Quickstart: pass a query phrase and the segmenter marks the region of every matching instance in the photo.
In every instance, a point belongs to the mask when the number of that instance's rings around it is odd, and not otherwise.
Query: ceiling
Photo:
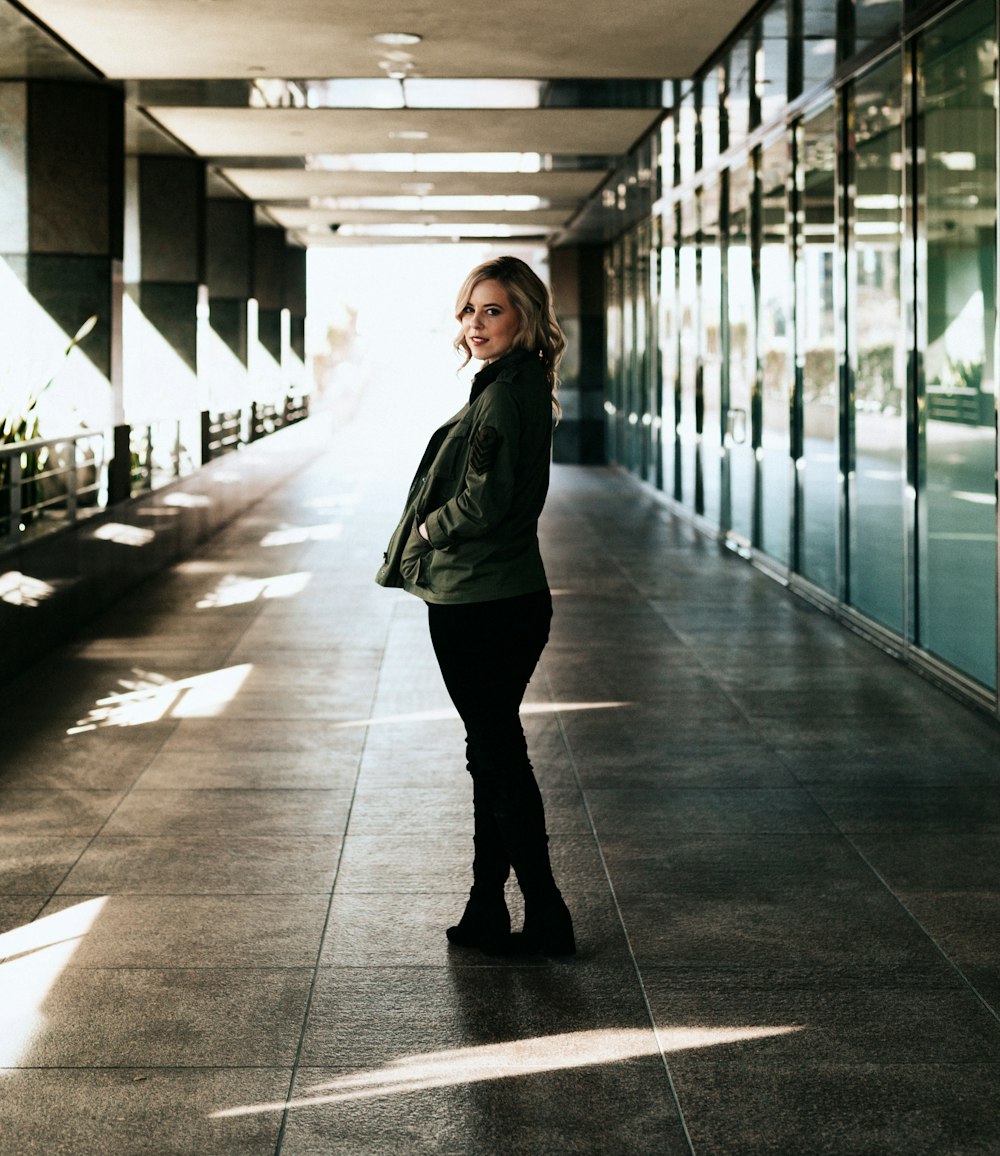
[[[248,196],[260,215],[287,229],[292,239],[308,245],[357,243],[367,238],[536,237],[556,241],[623,157],[662,115],[662,80],[692,75],[752,6],[747,0],[719,0],[708,9],[692,0],[633,0],[620,6],[594,0],[509,0],[501,7],[457,8],[437,0],[145,0],[0,0],[0,77],[73,76],[95,72],[125,85],[129,105],[129,147],[144,151],[192,151],[210,164],[210,195]],[[372,39],[379,33],[414,33],[412,43],[384,44]]]

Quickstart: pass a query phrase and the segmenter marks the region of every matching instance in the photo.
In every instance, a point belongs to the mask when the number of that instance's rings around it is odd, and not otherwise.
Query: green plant
[[[62,367],[72,352],[92,331],[98,320],[96,313],[87,318],[70,340],[48,380],[39,387],[29,388],[26,396],[10,405],[0,424],[0,448],[32,441],[41,436],[38,407],[42,397],[54,383]],[[38,483],[33,480],[47,468],[49,456],[47,448],[25,451],[20,454],[21,506],[30,506],[38,499]],[[10,524],[11,506],[11,479],[13,456],[4,453],[0,458],[0,536],[11,533],[15,528]],[[25,514],[25,522],[31,519]]]

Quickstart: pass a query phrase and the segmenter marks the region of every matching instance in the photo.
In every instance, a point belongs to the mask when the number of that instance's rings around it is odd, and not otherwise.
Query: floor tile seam
[[[981,994],[957,962],[953,959],[919,918],[907,905],[900,894],[895,890],[883,874],[853,839],[850,833],[842,832],[845,842],[851,847],[855,854],[881,886],[893,899],[911,922],[917,927],[956,975],[961,983],[1000,1027],[1000,1011],[992,1006]],[[817,805],[827,813],[819,801],[815,800]],[[831,822],[835,822],[831,816]]]
[[[370,729],[366,727],[363,732],[357,759],[357,766],[351,800],[348,806],[329,893],[329,898],[312,967],[312,977],[307,994],[286,1093],[286,1101],[291,1103],[304,1050],[309,1020],[314,1002],[337,891],[337,886],[347,844],[347,838]],[[392,629],[398,615],[398,603],[386,617],[377,673],[373,681],[371,700],[368,707],[368,718],[373,715],[381,683],[385,657],[388,648]],[[290,1118],[288,1104],[283,1109],[274,1148],[274,1156],[280,1156]]]
[[[595,826],[586,791],[581,780],[573,750],[566,732],[561,713],[555,712],[558,725],[585,811],[606,883],[625,941],[632,970],[639,987],[640,996],[644,1005],[650,1029],[656,1042],[664,1072],[680,1125],[692,1156],[696,1153],[695,1148],[681,1103],[677,1087],[658,1033],[650,1000],[643,981],[640,968],[610,874],[599,835]],[[551,693],[551,686],[546,675],[545,679]]]
[[[96,840],[102,837],[102,832],[128,796],[135,785],[155,759],[162,751],[164,746],[177,730],[180,722],[176,722],[163,737],[161,742],[150,749],[149,756],[128,788],[123,792],[115,805],[95,832],[74,836],[87,839],[86,844],[53,887],[49,895],[48,903],[58,894],[59,890],[94,844]],[[70,834],[63,834],[62,837],[74,837]],[[60,837],[60,834],[53,834],[49,837]]]

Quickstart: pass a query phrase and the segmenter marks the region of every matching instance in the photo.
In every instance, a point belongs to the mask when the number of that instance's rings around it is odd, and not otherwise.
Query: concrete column
[[[122,93],[99,83],[39,80],[0,83],[0,298],[5,303],[0,318],[0,395],[4,410],[28,411],[36,399],[40,434],[54,436],[80,427],[105,428],[121,420],[121,267],[123,240],[124,108]],[[71,340],[92,315],[98,321],[76,347]]]
[[[205,276],[205,165],[200,159],[184,156],[141,155],[130,162],[130,184],[137,214],[137,237],[129,247],[137,249],[137,262],[129,261],[128,297],[139,313],[130,319],[126,345],[129,353],[126,396],[131,423],[197,416],[205,403],[199,377],[200,324],[199,301]]]
[[[307,305],[307,255],[305,249],[299,246],[285,245],[284,302],[288,317],[289,340],[285,355],[285,378],[288,391],[295,395],[310,392],[306,362],[305,340]]]
[[[253,295],[253,264],[254,210],[251,202],[237,199],[211,199],[207,202],[206,225],[206,278],[208,290],[209,329],[206,370],[209,376],[212,407],[217,411],[247,408],[253,399],[249,375],[251,339],[256,344],[256,329],[251,335],[249,303]]]
[[[598,464],[604,461],[604,417],[605,315],[603,291],[603,250],[599,244],[568,246],[551,250],[549,254],[550,278],[557,315],[567,339],[567,348],[561,368],[560,400],[564,414],[554,436],[553,455],[556,462]]]
[[[251,369],[257,401],[279,403],[284,398],[284,383],[282,369],[282,311],[284,307],[285,254],[286,246],[284,230],[270,226],[257,226],[254,230],[253,263],[253,296],[257,304],[257,348],[251,362]]]

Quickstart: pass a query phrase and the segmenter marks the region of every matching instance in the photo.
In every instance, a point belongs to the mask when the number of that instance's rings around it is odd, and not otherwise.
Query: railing
[[[85,511],[101,508],[107,503],[109,452],[107,435],[103,432],[87,431],[57,439],[37,439],[0,446],[0,544],[13,537],[58,528],[74,521]]]
[[[240,410],[213,414],[205,410],[200,416],[200,456],[184,435],[186,430],[198,440],[198,424],[174,420],[139,426],[120,425],[112,431],[86,431],[66,437],[0,444],[0,549],[60,528],[140,493],[149,492],[194,471],[196,467],[309,416],[309,396],[288,397],[282,405],[252,405],[246,419]]]

